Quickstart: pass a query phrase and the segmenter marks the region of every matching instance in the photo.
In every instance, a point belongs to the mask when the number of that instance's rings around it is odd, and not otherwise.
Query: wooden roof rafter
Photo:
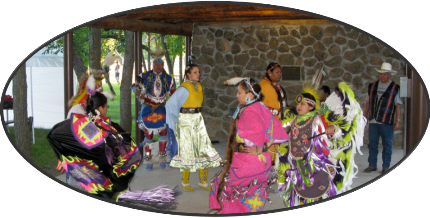
[[[92,27],[98,27],[108,29],[118,29],[157,33],[167,35],[177,35],[192,36],[192,25],[214,25],[243,24],[248,24],[253,22],[258,24],[272,22],[270,23],[301,24],[327,24],[332,22],[315,16],[294,11],[267,7],[233,4],[200,4],[198,5],[182,5],[172,6],[136,11],[99,21],[90,25]]]
[[[167,35],[175,35],[192,36],[192,27],[182,25],[165,23],[144,21],[138,20],[124,19],[116,17],[112,17],[89,25],[87,26],[93,27],[97,27],[107,29],[117,29],[133,31],[137,31],[157,33]]]

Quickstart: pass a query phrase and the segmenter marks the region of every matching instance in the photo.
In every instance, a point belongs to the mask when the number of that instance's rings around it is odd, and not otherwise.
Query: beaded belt
[[[199,108],[182,108],[180,109],[180,113],[197,113],[201,112],[201,107]]]
[[[244,150],[245,145],[244,143],[236,142],[236,145],[235,152],[240,152],[245,153]],[[267,151],[267,147],[265,145],[263,148],[263,152],[266,152]]]
[[[143,104],[144,105],[147,107],[157,108],[161,108],[165,106],[165,104],[164,103],[160,104],[157,104],[149,103],[145,101]]]

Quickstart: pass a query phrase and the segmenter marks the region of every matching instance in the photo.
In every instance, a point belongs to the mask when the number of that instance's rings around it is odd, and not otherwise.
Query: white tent
[[[26,62],[27,92],[28,116],[33,116],[33,127],[40,128],[50,129],[57,123],[64,120],[64,58],[62,53],[58,53],[57,55],[49,54],[44,55],[42,54],[45,49],[41,49]],[[6,95],[12,95],[12,89],[13,81],[7,88]],[[9,120],[13,120],[13,111],[7,111]],[[77,84],[76,77],[75,75],[74,84]]]

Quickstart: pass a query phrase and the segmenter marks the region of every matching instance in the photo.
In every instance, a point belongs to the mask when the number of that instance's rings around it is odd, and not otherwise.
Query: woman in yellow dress
[[[199,82],[200,76],[199,66],[194,63],[186,67],[185,72],[186,81],[179,87],[166,103],[166,122],[168,126],[168,145],[167,149],[169,154],[172,158],[169,166],[179,168],[182,173],[182,186],[186,191],[190,191],[194,190],[189,182],[190,173],[199,170],[199,179],[198,186],[207,190],[211,189],[207,182],[208,172],[208,167],[218,167],[222,161],[218,153],[214,148],[208,135],[201,112],[203,100],[203,88]]]
[[[281,87],[280,82],[282,74],[281,67],[278,63],[273,62],[268,65],[266,71],[266,75],[260,83],[261,88],[261,92],[265,97],[263,102],[270,110],[274,116],[281,120],[282,120],[284,115],[283,110],[284,112],[288,105],[285,90]],[[276,160],[276,148],[280,145],[274,144],[268,149],[271,153],[272,163]]]

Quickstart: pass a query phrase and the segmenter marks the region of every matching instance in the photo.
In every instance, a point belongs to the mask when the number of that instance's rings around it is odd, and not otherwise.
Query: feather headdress
[[[226,85],[236,85],[241,82],[241,81],[246,80],[249,78],[247,77],[233,77],[235,78],[231,78],[223,82]]]
[[[224,84],[229,85],[236,85],[242,81],[245,81],[246,84],[252,93],[258,98],[260,95],[260,93],[255,92],[255,91],[250,82],[251,77],[235,77],[233,78],[232,78],[223,82]]]
[[[165,55],[166,52],[167,51],[159,47],[156,47],[156,49],[149,52],[150,54],[157,63],[163,63],[162,57]]]
[[[316,73],[310,81],[309,80],[304,82],[303,87],[304,93],[308,93],[312,95],[315,99],[315,108],[318,112],[321,106],[320,100],[321,98],[319,93],[318,90],[320,88],[322,81],[323,76],[327,75],[326,74],[322,66]],[[300,96],[299,94],[298,98]]]
[[[82,102],[86,102],[87,97],[87,93],[89,95],[93,95],[96,93],[94,92],[99,92],[105,95],[108,99],[112,100],[115,98],[114,97],[111,93],[107,91],[103,91],[102,82],[103,78],[104,80],[104,75],[105,71],[103,70],[99,70],[91,69],[86,72],[88,73],[83,74],[80,80],[80,82],[77,94],[72,97],[68,102],[68,106],[71,107],[77,104]]]
[[[86,94],[86,85],[89,75],[85,73],[81,76],[78,90],[77,94],[72,97],[68,102],[68,106],[71,107],[76,104],[80,102]]]
[[[320,88],[322,81],[323,76],[327,75],[326,74],[326,73],[323,68],[322,66],[316,73],[312,79],[311,86],[315,88],[317,91]]]

